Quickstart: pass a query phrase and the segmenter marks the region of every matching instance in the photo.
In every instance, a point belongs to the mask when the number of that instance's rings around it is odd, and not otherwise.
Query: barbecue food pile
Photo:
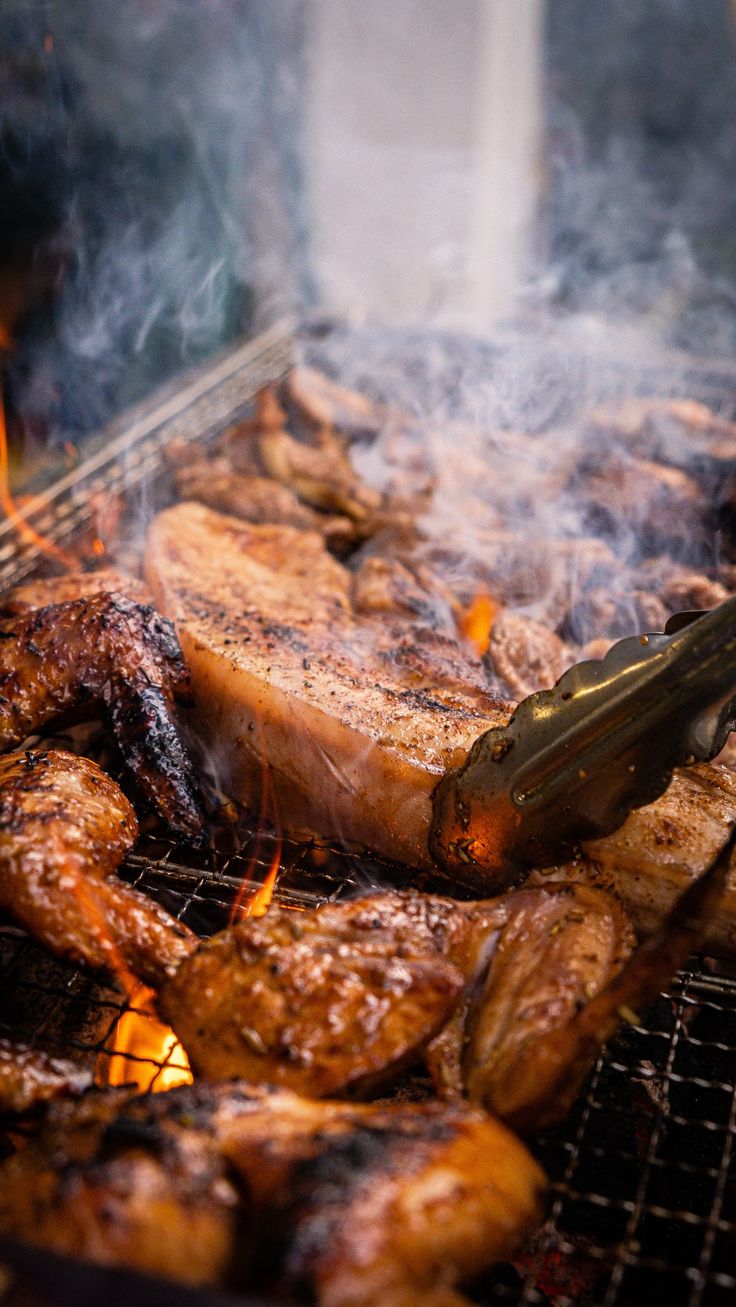
[[[106,720],[133,800],[190,841],[203,838],[205,813],[181,722],[205,759],[216,757],[220,786],[275,825],[368,848],[436,880],[428,843],[432,792],[483,731],[506,721],[519,697],[554,683],[567,665],[638,625],[660,628],[673,608],[715,604],[731,592],[730,570],[686,567],[682,554],[712,531],[714,504],[726,522],[736,430],[696,405],[650,403],[591,415],[586,459],[567,463],[528,436],[508,436],[491,480],[480,466],[467,497],[474,547],[460,556],[436,528],[434,474],[417,421],[357,396],[309,370],[297,370],[207,454],[176,446],[169,452],[180,496],[150,525],[143,580],[115,569],[26,584],[5,598],[0,626],[0,747],[15,751],[0,759],[0,908],[57,956],[112,975],[127,993],[143,980],[191,1059],[196,1085],[153,1096],[90,1089],[72,1063],[0,1041],[0,1110],[46,1112],[40,1133],[0,1167],[0,1232],[109,1264],[123,1264],[196,1283],[263,1286],[329,1306],[462,1307],[461,1284],[518,1249],[541,1216],[545,1177],[512,1130],[530,1135],[564,1117],[600,1047],[626,1014],[648,1004],[703,935],[727,952],[736,948],[736,876],[721,857],[736,819],[736,779],[724,765],[684,768],[660,801],[633,813],[614,835],[587,843],[569,866],[539,869],[520,890],[467,903],[432,892],[388,890],[302,912],[278,906],[202,940],[114,874],[138,837],[134,807],[114,780],[89,759],[26,741],[51,723],[94,711]],[[555,494],[582,493],[588,535],[581,540],[521,538],[511,525],[524,511],[524,483],[503,471],[532,458]],[[622,524],[644,538],[645,550],[622,593],[615,537]],[[359,474],[351,452],[381,443],[385,475],[379,488]],[[385,1100],[413,1067],[424,1071],[424,1101]],[[470,619],[477,593],[490,620],[480,638]],[[616,429],[620,451],[602,453],[594,438]],[[682,449],[688,442],[699,450],[694,474]],[[648,941],[637,946],[628,913]],[[630,485],[623,518],[617,498]]]

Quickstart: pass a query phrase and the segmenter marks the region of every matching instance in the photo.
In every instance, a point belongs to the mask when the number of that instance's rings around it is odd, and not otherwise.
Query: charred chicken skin
[[[161,984],[196,945],[196,937],[149,898],[131,888],[112,875],[137,838],[137,823],[132,807],[115,782],[90,760],[60,751],[31,751],[0,757],[0,906],[55,955],[116,973],[129,973],[154,985]]]
[[[190,838],[201,835],[203,816],[193,769],[172,717],[174,701],[190,701],[188,677],[173,629],[154,609],[131,601],[118,594],[102,593],[54,604],[0,622],[0,750],[9,750],[65,712],[93,702],[103,705],[127,766],[142,794],[174,829]]]
[[[522,891],[485,902],[463,904],[436,896],[408,893],[378,894],[304,913],[273,907],[263,919],[243,922],[203,943],[159,993],[159,1008],[181,1038],[196,1072],[214,1080],[231,1077],[279,1084],[309,1095],[367,1093],[424,1052],[439,1091],[449,1097],[468,1096],[502,1117],[524,1117],[526,1128],[534,1128],[535,1113],[554,1112],[545,1091],[545,1047],[552,1046],[590,1000],[605,990],[629,954],[633,936],[616,899],[582,887],[563,889]],[[571,1092],[557,1095],[562,1117],[589,1064],[571,1067]]]
[[[106,1264],[122,1264],[193,1283],[261,1284],[330,1307],[415,1307],[418,1302],[436,1307],[461,1307],[467,1301],[454,1284],[511,1254],[539,1219],[545,1177],[522,1145],[505,1128],[480,1112],[437,1104],[365,1105],[309,1101],[292,1093],[236,1084],[200,1085],[132,1099],[126,1091],[92,1094],[80,1103],[55,1105],[43,1135],[0,1168],[0,1229],[5,1233]]]

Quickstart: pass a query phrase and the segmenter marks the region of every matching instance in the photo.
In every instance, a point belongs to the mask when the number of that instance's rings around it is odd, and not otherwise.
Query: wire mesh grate
[[[669,1307],[719,1307],[736,1299],[736,980],[704,959],[679,976],[637,1026],[627,1027],[600,1057],[567,1123],[534,1144],[550,1179],[552,1194],[547,1219],[523,1256],[473,1287],[478,1302],[565,1307],[635,1307],[635,1303],[666,1302]],[[254,893],[277,861],[280,867],[275,900],[295,911],[397,880],[401,871],[385,861],[242,827],[221,834],[219,846],[198,854],[155,831],[146,834],[120,872],[128,882],[150,895],[201,936],[227,924],[236,895]],[[116,1035],[126,1012],[150,1022],[145,1003],[49,957],[13,926],[0,926],[0,1034],[73,1058],[103,1081],[119,1063],[119,1084],[133,1071],[141,1088],[162,1088],[166,1073],[187,1071],[175,1041],[158,1045],[157,1054],[121,1049]],[[120,426],[103,450],[40,498],[33,524],[61,544],[89,524],[91,494],[149,481],[160,472],[162,451],[171,436],[206,440],[246,406],[257,388],[289,365],[290,341],[275,331],[196,381],[190,401],[177,394],[160,397],[152,408]],[[39,559],[4,526],[0,531],[0,583],[10,586],[36,568]],[[702,377],[692,391],[713,402],[733,391],[718,375]]]

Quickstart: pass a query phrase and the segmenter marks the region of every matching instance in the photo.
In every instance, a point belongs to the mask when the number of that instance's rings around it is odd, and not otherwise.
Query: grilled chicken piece
[[[89,760],[59,751],[36,751],[0,757],[0,908],[8,913],[55,955],[125,976],[130,973],[154,985],[159,985],[196,945],[196,937],[151,900],[111,876],[138,836],[134,810],[113,780]]]
[[[356,541],[355,525],[349,517],[319,512],[302,503],[290,488],[271,478],[236,471],[227,459],[221,456],[213,459],[201,458],[176,472],[176,485],[181,496],[255,524],[274,523],[321,531],[330,547],[341,552]]]
[[[282,386],[283,398],[288,408],[294,409],[299,417],[316,429],[334,428],[351,439],[374,439],[390,418],[389,412],[357,392],[339,385],[324,374],[310,367],[301,366],[290,370]]]
[[[91,1075],[68,1060],[50,1056],[38,1050],[15,1044],[0,1038],[0,1113],[22,1113],[37,1105],[61,1096],[80,1093],[91,1086]]]
[[[0,622],[0,751],[13,747],[69,709],[92,702],[102,703],[128,768],[142,793],[173,828],[188,836],[200,836],[204,824],[194,771],[172,719],[173,701],[189,702],[190,694],[187,672],[171,625],[153,610],[115,594],[104,593],[52,605]]]
[[[268,430],[260,435],[259,444],[261,460],[270,476],[292,489],[301,500],[315,508],[345,515],[359,524],[368,523],[381,507],[381,496],[362,481],[352,466],[341,441],[326,429],[319,432],[316,445],[308,445],[295,439],[285,431]]]
[[[143,581],[111,568],[107,568],[94,572],[80,572],[25,582],[14,588],[3,597],[0,607],[3,614],[12,615],[24,614],[49,605],[105,593],[118,593],[138,604],[151,604],[151,593]]]
[[[676,771],[668,790],[656,802],[632,811],[621,828],[604,838],[583,843],[583,855],[571,863],[533,874],[528,883],[584,883],[613,891],[622,899],[638,931],[649,935],[673,907],[678,897],[704,872],[725,845],[736,822],[736,775],[731,769],[715,764],[703,764]],[[718,954],[736,956],[736,857],[722,896],[705,933],[705,948]]]
[[[686,556],[692,556],[695,542],[704,542],[709,515],[708,499],[694,478],[678,468],[633,456],[621,451],[608,451],[601,457],[596,450],[595,458],[575,471],[570,488],[587,504],[590,523],[604,535],[619,539],[623,530],[631,533],[650,550],[670,545]]]
[[[261,920],[249,920],[206,941],[159,993],[159,1009],[181,1039],[196,1072],[212,1080],[234,1077],[276,1084],[314,1096],[369,1092],[417,1058],[437,1034],[427,1056],[437,1087],[447,1097],[468,1096],[501,1116],[523,1114],[528,1126],[542,1105],[549,1118],[555,1113],[543,1088],[549,1048],[585,1006],[616,975],[632,947],[631,929],[615,898],[584,888],[522,891],[486,902],[464,903],[417,893],[386,893],[299,913],[273,906]],[[557,1098],[561,1118],[588,1065],[570,1070],[569,1094]]]
[[[50,1107],[47,1125],[35,1141],[0,1167],[0,1231],[58,1252],[78,1256],[106,1265],[122,1265],[198,1285],[225,1278],[235,1251],[241,1218],[237,1194],[220,1153],[212,1146],[214,1132],[213,1109],[225,1095],[212,1091],[210,1104],[201,1109],[196,1092],[137,1097],[128,1089],[92,1093],[77,1103],[61,1102]]]
[[[199,732],[223,761],[223,785],[257,810],[265,765],[282,826],[334,835],[416,865],[431,865],[427,845],[432,790],[448,766],[457,765],[481,731],[507,720],[509,706],[496,697],[480,658],[452,638],[398,614],[356,615],[351,604],[351,574],[327,552],[320,536],[287,528],[250,526],[188,503],[161,513],[149,531],[146,572],[161,609],[173,618],[193,677]]]
[[[264,918],[246,921],[207,940],[159,994],[158,1007],[184,1044],[194,1070],[212,1080],[234,1077],[280,1085],[314,1096],[370,1092],[416,1059],[452,1014],[465,985],[465,975],[447,950],[453,936],[466,941],[469,928],[465,909],[446,900],[388,894],[300,913],[273,906]],[[482,940],[468,948],[471,956],[486,946]]]
[[[415,1307],[419,1301],[432,1307],[462,1307],[467,1302],[452,1286],[513,1252],[539,1218],[545,1177],[522,1145],[500,1125],[479,1112],[455,1110],[439,1104],[375,1106],[310,1101],[287,1092],[233,1085],[191,1086],[130,1099],[126,1091],[92,1095],[80,1104],[55,1105],[44,1134],[0,1168],[0,1231],[105,1264],[122,1264],[193,1283],[267,1284],[277,1292],[302,1294],[321,1307]]]
[[[600,408],[591,415],[590,424],[595,431],[622,437],[630,448],[649,458],[655,458],[678,465],[691,465],[703,454],[711,460],[731,464],[736,456],[736,424],[719,416],[705,404],[691,399],[636,398],[631,397],[617,408]]]
[[[470,1307],[467,1299],[454,1286],[513,1254],[540,1218],[545,1176],[520,1143],[505,1128],[480,1112],[454,1109],[437,1103],[369,1105],[309,1101],[287,1092],[252,1091],[255,1109],[226,1132],[224,1153],[251,1188],[265,1232],[284,1231],[287,1243],[275,1266],[278,1289],[295,1292],[324,1307]]]
[[[564,671],[576,661],[575,655],[552,630],[541,623],[502,608],[495,616],[492,624],[487,657],[494,671],[513,699],[520,700],[537,690],[552,688]]]

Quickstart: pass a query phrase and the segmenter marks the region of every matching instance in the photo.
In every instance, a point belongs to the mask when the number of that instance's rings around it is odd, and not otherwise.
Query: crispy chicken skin
[[[195,1071],[212,1080],[230,1077],[278,1084],[314,1096],[367,1092],[425,1051],[438,1090],[446,1097],[468,1096],[502,1117],[525,1110],[528,1123],[537,1109],[545,1056],[536,1056],[619,971],[632,946],[632,933],[622,909],[613,897],[582,886],[516,892],[488,902],[460,903],[437,896],[413,893],[383,893],[299,913],[273,906],[262,919],[245,921],[205,942],[159,993],[159,1007],[185,1046]]]
[[[632,951],[633,935],[628,919],[615,898],[580,887],[570,897],[551,891],[521,890],[509,896],[509,921],[500,934],[483,987],[470,1006],[459,1058],[464,1086],[468,1097],[517,1127],[529,1132],[563,1119],[609,1030],[588,1050],[588,1059],[581,1065],[571,1057],[568,1065],[558,1065],[553,1053],[565,1040],[567,1030],[593,998],[604,993]]]
[[[51,1056],[41,1051],[0,1038],[0,1113],[23,1113],[39,1104],[45,1103],[57,1097],[80,1093],[91,1085],[91,1075],[69,1060]]]
[[[468,1300],[454,1285],[512,1254],[540,1218],[545,1176],[523,1147],[504,1127],[481,1112],[438,1104],[366,1105],[311,1101],[286,1092],[251,1091],[255,1109],[225,1132],[224,1150],[231,1163],[249,1183],[255,1201],[270,1218],[265,1230],[286,1229],[287,1240],[275,1281],[283,1291],[295,1290],[324,1307],[468,1307]]]
[[[159,993],[158,1008],[180,1036],[194,1069],[212,1080],[238,1076],[257,1083],[274,1083],[314,1096],[369,1092],[415,1060],[455,1009],[466,980],[460,968],[447,958],[431,930],[417,920],[422,912],[445,915],[446,927],[437,926],[438,933],[468,935],[462,909],[438,899],[383,895],[299,913],[273,905],[264,918],[246,921],[207,940]]]
[[[90,702],[102,703],[127,765],[141,792],[172,827],[186,836],[198,836],[203,828],[203,816],[193,769],[172,718],[173,701],[189,699],[188,677],[172,627],[153,608],[135,603],[118,594],[103,593],[51,605],[0,622],[0,751],[11,748],[68,710]]]
[[[511,1254],[538,1220],[545,1178],[525,1149],[504,1127],[481,1113],[437,1104],[380,1106],[311,1101],[286,1092],[233,1084],[192,1086],[131,1099],[126,1091],[93,1094],[81,1103],[54,1106],[43,1135],[0,1168],[0,1231],[107,1264],[123,1264],[193,1283],[259,1284],[305,1297],[323,1307],[415,1307],[419,1301],[438,1307],[461,1307],[467,1300],[453,1288],[456,1282]]]
[[[432,790],[448,766],[457,765],[479,733],[506,720],[509,705],[496,697],[480,658],[441,630],[397,614],[358,614],[353,607],[351,573],[327,553],[321,536],[284,527],[250,526],[191,503],[162,512],[150,528],[145,569],[158,604],[174,621],[192,674],[200,733],[223,761],[223,785],[257,810],[265,763],[269,770],[269,786],[283,826],[337,836],[415,865],[431,865],[427,844]]]
[[[172,1093],[136,1098],[130,1089],[90,1093],[78,1103],[60,1102],[51,1107],[46,1126],[36,1140],[4,1164],[0,1189],[0,1231],[59,1252],[78,1256],[107,1265],[120,1265],[198,1284],[224,1279],[233,1256],[238,1224],[238,1196],[227,1176],[222,1158],[211,1145],[213,1132],[212,1109],[193,1115],[193,1095]]]
[[[61,751],[33,751],[0,757],[0,906],[55,955],[116,973],[126,972],[157,986],[196,945],[196,938],[158,905],[112,875],[137,838],[137,823],[133,809],[114,781],[89,760]]]

